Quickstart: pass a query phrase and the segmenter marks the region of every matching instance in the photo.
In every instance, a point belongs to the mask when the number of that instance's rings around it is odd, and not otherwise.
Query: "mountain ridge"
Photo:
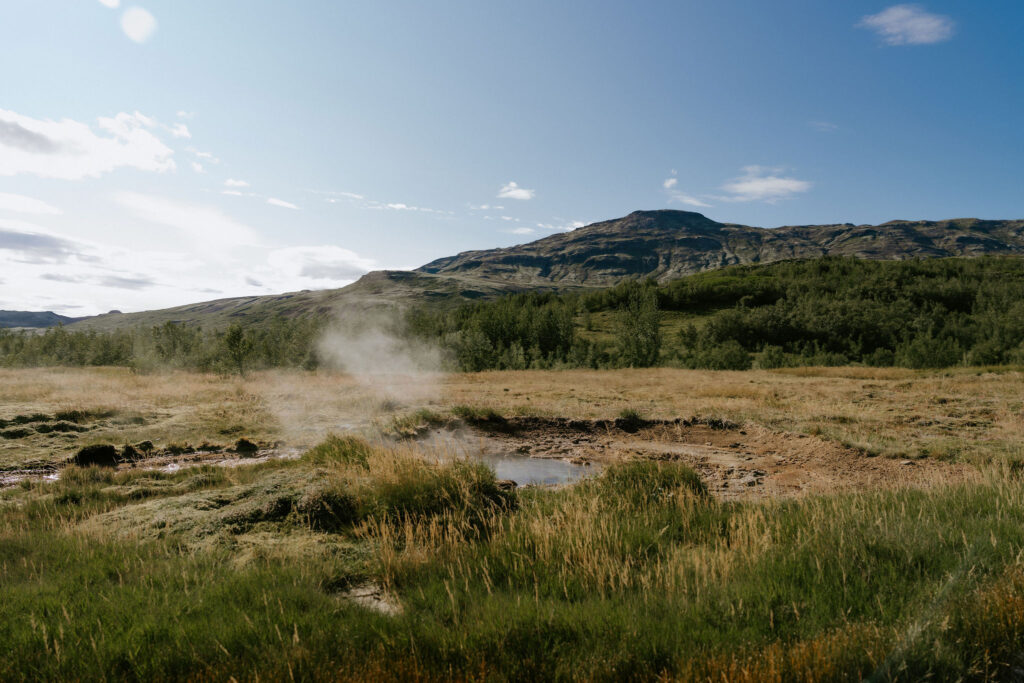
[[[763,228],[715,221],[699,213],[664,209],[638,212],[511,247],[469,251],[435,260],[411,271],[373,271],[344,288],[220,299],[153,311],[95,316],[71,324],[72,328],[111,329],[175,322],[222,327],[240,319],[257,323],[277,316],[294,317],[337,314],[342,311],[360,315],[383,308],[421,304],[443,307],[517,291],[582,289],[611,286],[624,279],[650,277],[663,282],[694,273],[734,265],[838,255],[877,260],[894,260],[995,254],[1024,256],[1024,220],[988,220],[966,218],[931,221],[895,220],[880,225],[828,224]]]
[[[722,266],[834,255],[883,260],[972,255],[979,253],[1024,254],[1024,221],[989,221],[971,218],[934,221],[893,220],[879,226],[847,224],[805,225],[762,228],[714,221],[694,211],[636,211],[622,218],[604,221],[522,245],[489,250],[470,251],[430,262],[416,270],[437,275],[462,275],[522,283],[566,281],[586,286],[609,286],[626,277],[651,277],[663,281]]]

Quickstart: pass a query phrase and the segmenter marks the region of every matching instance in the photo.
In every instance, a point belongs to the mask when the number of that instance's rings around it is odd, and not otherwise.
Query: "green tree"
[[[658,362],[661,347],[660,314],[655,287],[644,284],[634,283],[620,309],[618,328],[618,338],[621,364],[630,367],[650,367]]]
[[[251,335],[238,323],[233,323],[228,329],[224,337],[224,345],[231,363],[239,375],[244,375],[245,367],[253,351],[254,343]]]

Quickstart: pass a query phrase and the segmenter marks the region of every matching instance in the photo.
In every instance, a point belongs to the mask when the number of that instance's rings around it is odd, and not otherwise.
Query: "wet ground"
[[[607,463],[635,459],[681,462],[694,468],[715,495],[723,499],[794,496],[803,494],[897,486],[927,486],[966,480],[978,476],[975,468],[926,458],[910,460],[879,457],[813,436],[771,430],[755,424],[740,425],[713,419],[700,419],[631,423],[621,420],[575,420],[555,418],[513,418],[498,424],[488,424],[473,430],[481,458],[515,455],[573,465],[581,477]]]
[[[497,478],[521,486],[554,486],[570,484],[600,472],[609,463],[635,459],[681,462],[694,468],[717,497],[725,499],[792,496],[801,494],[905,485],[922,486],[966,480],[978,476],[973,468],[929,459],[901,460],[872,456],[862,451],[812,436],[774,431],[755,424],[740,425],[717,420],[696,419],[632,423],[621,420],[582,420],[525,417],[471,425],[450,425],[427,430],[415,440],[425,456],[443,460],[457,457],[481,460],[494,470]],[[122,463],[117,468],[171,471],[203,465],[229,467],[299,457],[305,448],[265,444],[253,453],[239,453],[225,447],[181,453],[156,451],[135,461]],[[16,485],[27,479],[57,479],[61,470],[50,463],[0,471],[0,488]]]

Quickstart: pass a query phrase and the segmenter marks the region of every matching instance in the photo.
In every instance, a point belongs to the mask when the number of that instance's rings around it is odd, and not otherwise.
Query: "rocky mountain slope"
[[[892,221],[878,226],[845,224],[782,227],[771,229],[719,223],[693,211],[637,211],[623,218],[598,223],[515,247],[466,252],[423,265],[418,271],[438,275],[455,275],[522,285],[557,284],[564,286],[608,286],[628,277],[653,277],[663,282],[700,271],[731,265],[838,255],[887,260],[994,254],[1024,254],[1024,221],[991,221],[967,219],[936,221]]]
[[[622,218],[598,223],[514,247],[467,252],[434,261],[414,271],[380,271],[367,274],[353,284],[340,289],[224,299],[155,311],[97,316],[74,323],[73,328],[112,329],[175,321],[221,328],[238,319],[254,324],[277,316],[364,315],[378,309],[411,304],[450,306],[469,300],[496,296],[507,292],[539,289],[556,290],[610,286],[625,278],[650,277],[665,281],[701,271],[732,265],[836,255],[885,260],[1024,253],[1024,220],[1002,221],[963,219],[936,221],[893,221],[877,226],[848,224],[780,227],[771,229],[716,222],[698,213],[669,210],[634,212]]]

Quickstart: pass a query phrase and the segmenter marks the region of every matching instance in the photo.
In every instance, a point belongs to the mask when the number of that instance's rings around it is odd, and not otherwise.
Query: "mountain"
[[[593,224],[570,232],[553,235],[528,244],[505,248],[467,252],[428,263],[417,271],[437,275],[459,276],[520,285],[607,286],[630,277],[652,277],[662,282],[705,270],[731,265],[841,255],[869,259],[893,260],[990,254],[1024,254],[1024,221],[988,221],[969,218],[939,221],[892,221],[879,226],[843,224],[833,225],[791,226],[771,229],[719,223],[697,213],[681,211],[636,211],[625,217]]]
[[[51,311],[37,312],[0,310],[0,328],[43,328],[52,327],[62,324],[69,324],[81,319],[59,315]]]
[[[626,278],[651,277],[664,281],[728,265],[758,263],[836,255],[878,260],[896,260],[994,254],[1024,254],[1024,220],[955,219],[939,221],[892,221],[878,226],[846,224],[791,226],[770,229],[717,222],[698,213],[672,210],[642,211],[513,247],[466,252],[433,261],[413,271],[376,271],[341,289],[222,299],[161,310],[127,314],[111,313],[74,322],[73,328],[110,329],[159,324],[169,321],[223,327],[238,319],[255,324],[277,316],[364,315],[380,309],[413,304],[448,308],[462,302],[525,290],[561,290],[610,286]]]

